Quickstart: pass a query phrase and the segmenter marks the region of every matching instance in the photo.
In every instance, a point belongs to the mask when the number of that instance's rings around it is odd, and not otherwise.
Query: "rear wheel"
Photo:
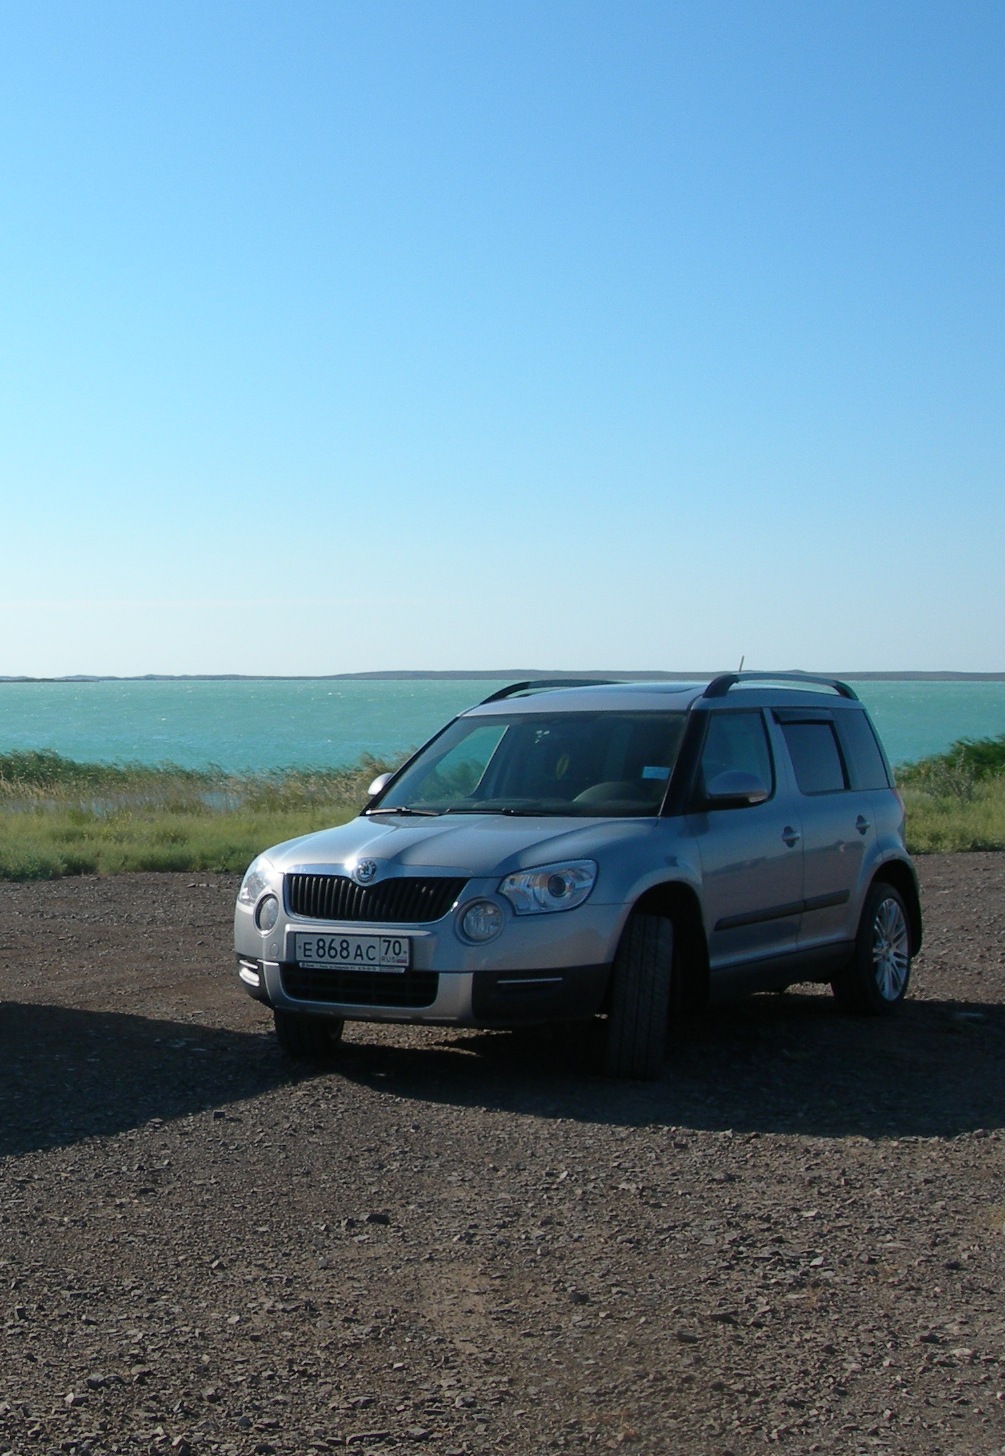
[[[286,1056],[296,1060],[326,1060],[333,1056],[343,1034],[344,1020],[339,1018],[311,1015],[274,1008],[273,1013],[276,1035],[280,1047]]]
[[[605,1053],[605,1072],[614,1077],[650,1080],[658,1075],[665,1057],[673,961],[673,924],[662,915],[635,914],[628,920],[614,961]]]
[[[840,1005],[846,1010],[867,1014],[888,1014],[902,1002],[907,992],[911,966],[911,940],[907,909],[901,895],[893,886],[883,882],[877,882],[870,889],[863,908],[853,955],[845,968],[832,981],[832,990]]]

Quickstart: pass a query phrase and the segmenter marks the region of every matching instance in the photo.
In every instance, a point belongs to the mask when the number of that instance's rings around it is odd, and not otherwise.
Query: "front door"
[[[800,929],[803,859],[798,803],[776,771],[766,727],[760,710],[741,709],[710,713],[698,776],[695,811],[688,818],[701,857],[705,921],[713,983],[716,970],[795,951]],[[764,802],[734,807],[713,808],[702,802],[705,786],[729,770],[751,774],[760,780],[769,795]]]

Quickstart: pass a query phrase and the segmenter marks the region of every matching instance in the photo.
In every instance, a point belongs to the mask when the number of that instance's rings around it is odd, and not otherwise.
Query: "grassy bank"
[[[83,873],[113,873],[130,870],[240,871],[267,845],[349,819],[359,810],[371,780],[388,765],[368,757],[352,769],[239,776],[216,770],[195,772],[168,765],[156,767],[79,764],[50,753],[0,754],[0,879],[43,879]],[[957,742],[947,752],[901,770],[897,778],[908,810],[908,843],[915,852],[1005,849],[1005,734],[995,739]]]
[[[965,850],[1005,850],[1005,734],[990,739],[957,741],[945,752],[901,769],[897,778],[907,810],[909,847],[916,852],[947,852]]]
[[[167,765],[156,767],[79,764],[50,753],[0,754],[0,879],[43,879],[83,873],[113,873],[132,870],[243,871],[254,855],[267,845],[349,819],[365,800],[367,786],[387,765],[367,757],[353,769],[240,776],[213,770],[198,772]]]

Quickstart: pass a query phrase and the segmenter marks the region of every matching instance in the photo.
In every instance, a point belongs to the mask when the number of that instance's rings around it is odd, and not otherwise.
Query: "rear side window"
[[[799,790],[804,794],[811,795],[845,790],[848,786],[844,765],[833,723],[825,718],[812,721],[784,721],[780,724],[789,752]]]
[[[847,765],[852,788],[859,790],[884,789],[890,787],[892,781],[886,760],[871,723],[865,712],[856,710],[841,713],[836,720]]]

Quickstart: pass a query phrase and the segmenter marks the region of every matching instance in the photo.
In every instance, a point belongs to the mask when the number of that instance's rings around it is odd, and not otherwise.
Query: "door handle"
[[[855,826],[858,832],[863,836],[868,832],[871,827],[870,821],[860,814],[856,817]]]
[[[799,841],[801,837],[800,833],[794,828],[790,826],[786,826],[782,832],[782,837],[787,846],[791,848],[795,846]]]

